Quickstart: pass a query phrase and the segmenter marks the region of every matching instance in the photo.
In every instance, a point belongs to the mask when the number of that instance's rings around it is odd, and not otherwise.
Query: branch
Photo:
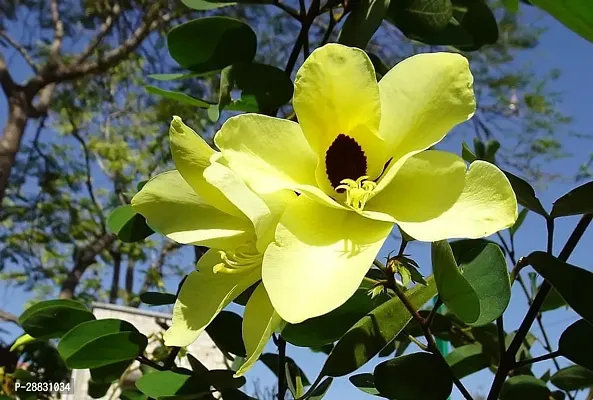
[[[6,97],[10,97],[14,91],[17,86],[11,76],[3,56],[4,55],[0,54],[0,85],[5,93]]]
[[[23,58],[32,69],[34,72],[38,73],[38,68],[36,64],[26,49],[19,43],[15,40],[5,31],[0,31],[0,37],[3,37],[7,41],[9,45],[13,47]]]
[[[95,262],[95,257],[101,252],[110,246],[116,240],[116,235],[112,233],[106,233],[96,239],[95,241],[85,248],[74,252],[74,259],[75,263],[62,285],[59,298],[71,299],[73,296],[76,288],[80,282],[82,275],[89,266]]]
[[[114,251],[110,252],[113,260],[113,271],[112,280],[109,297],[109,302],[113,304],[117,302],[118,295],[119,291],[119,282],[121,266],[121,253]]]
[[[6,311],[4,311],[0,309],[0,320],[1,320],[14,323],[14,324],[19,325],[18,317],[15,315]]]
[[[50,54],[55,64],[59,64],[60,60],[59,54],[63,39],[64,35],[64,26],[60,16],[59,9],[58,0],[50,0],[50,7],[52,19],[54,27],[54,38],[52,43],[50,47]]]
[[[74,64],[78,64],[82,63],[91,56],[96,49],[112,28],[115,21],[121,12],[121,8],[119,4],[115,4],[107,17],[104,22],[100,27],[97,34],[89,43],[85,48],[75,59]]]
[[[534,363],[551,359],[561,356],[560,352],[561,351],[557,350],[541,356],[532,358],[530,359],[520,361],[516,363],[513,369],[519,368],[525,366],[530,365]]]
[[[135,265],[134,261],[132,257],[128,257],[128,262],[126,270],[125,281],[125,289],[126,293],[125,298],[127,304],[131,303],[131,301],[133,294],[134,271]]]

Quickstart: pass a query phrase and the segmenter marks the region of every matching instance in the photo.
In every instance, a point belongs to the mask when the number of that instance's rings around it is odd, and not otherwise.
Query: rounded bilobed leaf
[[[453,381],[448,366],[441,358],[430,353],[412,353],[378,364],[374,371],[375,385],[379,393],[389,398],[401,400],[446,400],[452,391]]]
[[[221,311],[207,327],[206,331],[210,337],[221,351],[242,357],[246,357],[246,352],[242,337],[242,318],[238,315],[229,311]]]
[[[448,308],[466,323],[475,326],[487,325],[501,315],[509,304],[511,292],[508,272],[504,255],[497,245],[481,241],[468,241],[462,245],[457,241],[456,248],[464,250],[453,253],[449,244],[445,241],[432,243],[432,256],[435,279],[439,292],[439,297]]]
[[[167,35],[168,48],[171,55],[179,65],[194,72],[203,72],[220,70],[232,64],[243,62],[251,62],[256,53],[257,39],[255,33],[247,24],[232,18],[218,16],[196,19],[174,27]]]
[[[561,261],[552,255],[539,251],[531,253],[527,258],[530,265],[556,289],[570,307],[590,323],[593,324],[593,292],[591,289],[593,286],[593,273],[586,270]]]
[[[584,214],[589,213],[593,213],[593,180],[572,190],[554,202],[551,214],[552,218],[567,216]]]
[[[560,389],[568,391],[585,389],[593,386],[593,371],[590,370],[579,365],[573,365],[558,371],[549,379],[552,384]]]
[[[549,400],[550,392],[545,383],[533,376],[527,375],[519,375],[507,379],[503,385],[499,397],[500,400]]]
[[[354,294],[347,302],[335,310],[325,315],[309,319],[299,324],[287,324],[282,332],[282,337],[288,342],[296,346],[305,347],[319,347],[334,342],[339,339],[358,321],[378,306],[386,301],[389,297],[381,295],[371,299],[367,289],[359,289]]]
[[[142,393],[151,398],[159,399],[159,397],[179,395],[196,395],[209,392],[210,385],[202,379],[198,379],[190,374],[181,373],[170,371],[156,371],[148,375],[144,375],[136,382],[136,386]]]
[[[581,366],[589,369],[593,371],[593,326],[586,321],[581,319],[568,327],[562,334],[559,340],[559,349],[560,354],[575,363]]]
[[[95,319],[94,315],[82,304],[76,301],[63,299],[38,302],[30,307],[20,316],[19,321],[25,332],[35,338],[43,338],[45,339],[62,337],[68,331],[81,323]]]
[[[482,345],[478,343],[473,343],[456,348],[446,356],[446,360],[456,377],[460,379],[486,368],[490,365],[490,360],[488,356],[484,354]]]
[[[132,325],[128,322],[116,319],[103,319],[83,323],[75,327],[62,337],[58,345],[58,351],[68,367],[74,369],[96,368],[128,360],[134,359],[143,352],[147,344],[147,337],[142,334]]]
[[[152,292],[144,292],[140,294],[140,299],[143,303],[151,305],[165,305],[174,304],[176,300],[176,295],[170,293]]]
[[[411,319],[410,313],[399,299],[395,297],[377,307],[359,320],[356,324],[351,327],[337,343],[324,364],[321,375],[336,377],[346,375],[356,370],[376,355],[399,334]],[[417,285],[405,293],[407,297],[416,310],[420,308],[436,295],[435,279],[431,276],[426,279],[427,285]]]
[[[117,235],[118,239],[126,243],[140,242],[155,232],[147,225],[146,220],[143,216],[135,212],[131,205],[125,205],[117,208],[109,215],[107,223],[109,230]]]

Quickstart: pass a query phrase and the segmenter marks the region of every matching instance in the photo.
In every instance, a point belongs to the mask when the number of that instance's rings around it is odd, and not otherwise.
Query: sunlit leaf
[[[532,4],[538,6],[546,11],[567,27],[589,41],[593,43],[593,8],[588,0],[565,0],[561,1],[555,0],[530,0]]]
[[[202,393],[210,392],[208,383],[196,378],[190,374],[186,374],[170,371],[157,371],[147,375],[143,375],[136,383],[136,387],[147,396],[155,399],[163,396],[182,395],[196,395]]]
[[[138,242],[142,241],[155,232],[147,225],[146,220],[143,216],[135,212],[131,205],[123,205],[112,211],[107,220],[107,225],[110,231],[116,234],[119,240],[126,243]]]

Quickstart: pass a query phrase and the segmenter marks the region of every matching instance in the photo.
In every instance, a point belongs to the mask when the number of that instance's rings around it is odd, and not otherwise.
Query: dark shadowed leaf
[[[361,0],[354,3],[353,8],[348,17],[341,30],[337,42],[348,46],[357,47],[364,50],[369,41],[380,26],[390,4],[390,0]]]
[[[461,152],[462,157],[466,162],[471,163],[477,159],[476,155],[473,152],[465,142],[463,142],[462,145],[462,154]]]
[[[96,368],[128,360],[134,359],[143,352],[147,344],[147,338],[128,322],[115,319],[103,319],[85,322],[77,326],[64,335],[58,345],[58,351],[68,367],[74,369]]]
[[[470,240],[466,242],[458,241],[456,245],[458,250],[454,256],[450,245],[445,241],[433,243],[432,249],[433,269],[440,297],[444,304],[465,322],[474,326],[480,326],[487,325],[501,315],[507,307],[510,300],[510,282],[505,257],[498,245],[486,242]]]
[[[278,371],[279,355],[272,353],[265,353],[260,356],[260,360],[276,375]],[[311,384],[305,374],[292,358],[286,356],[286,362],[291,372],[291,376],[300,375],[302,382],[303,386],[308,386]],[[296,385],[296,381],[292,383]]]
[[[184,93],[170,90],[168,90],[149,85],[144,85],[147,92],[184,104],[201,108],[207,108],[211,106],[211,104],[203,100],[192,97]]]
[[[249,287],[236,298],[232,301],[235,303],[244,306],[246,306],[247,303],[252,294],[256,288],[260,283],[261,282],[256,282],[256,283]]]
[[[375,385],[379,392],[386,397],[401,400],[446,400],[452,391],[453,381],[447,366],[439,357],[429,353],[412,353],[378,364],[374,371]]]
[[[529,183],[507,171],[503,171],[510,183],[516,195],[518,203],[524,207],[541,215],[547,218],[548,214],[537,197],[534,190]]]
[[[377,76],[377,80],[379,80],[385,75],[389,72],[390,68],[386,65],[384,61],[379,58],[380,57],[375,54],[371,52],[367,53],[374,67]]]
[[[569,305],[582,317],[592,324],[593,324],[593,296],[593,273],[584,269],[563,262],[553,256],[541,251],[531,253],[528,257],[528,261],[538,273],[548,281],[560,294]]]
[[[395,297],[377,307],[359,320],[337,343],[326,361],[320,375],[337,377],[351,373],[367,362],[398,335],[411,319],[410,314],[399,299]],[[436,285],[432,276],[426,278],[427,286],[417,285],[405,293],[416,310],[420,308],[436,295]]]
[[[453,14],[453,9],[451,0],[393,0],[390,3],[386,18],[395,25],[407,35],[411,32],[427,35],[438,33],[447,26]]]
[[[131,205],[125,205],[119,207],[112,211],[108,218],[107,224],[110,231],[116,234],[119,240],[127,243],[138,242],[142,241],[153,233],[155,232],[147,225],[146,220],[142,215],[136,213],[133,209]]]
[[[222,391],[223,400],[257,400],[256,398],[252,397],[237,389],[228,389],[230,390],[226,390]]]
[[[208,383],[189,374],[184,374],[171,371],[157,371],[147,375],[142,376],[136,383],[136,387],[147,396],[156,399],[163,396],[182,395],[193,395],[201,393],[209,392],[209,387]]]
[[[111,364],[96,368],[92,368],[90,371],[92,381],[98,383],[110,383],[114,381],[119,379],[124,372],[130,365],[132,362],[132,360],[124,360],[124,361]]]
[[[91,398],[98,399],[103,398],[107,393],[111,385],[111,383],[103,383],[95,382],[89,379],[88,384],[87,393]]]
[[[593,213],[593,180],[572,190],[554,202],[551,214],[552,217],[559,217],[584,214],[589,213]]]
[[[588,0],[565,0],[561,1],[553,0],[530,0],[531,3],[543,9],[553,16],[565,26],[589,41],[593,43],[593,8]]]
[[[238,20],[231,18],[218,16],[200,18],[175,26],[167,35],[168,48],[171,55],[179,65],[194,72],[203,72],[220,70],[235,63],[252,61],[256,51],[257,41],[256,35],[248,25]]]
[[[282,333],[282,337],[290,343],[297,346],[306,347],[317,347],[334,342],[339,339],[358,321],[368,313],[387,300],[389,297],[382,295],[371,299],[367,289],[359,289],[355,293],[348,301],[334,311],[319,317],[312,318],[298,324],[287,324]]]
[[[567,305],[566,301],[561,296],[556,289],[553,288],[547,296],[540,310],[542,312],[554,310]]]
[[[385,357],[389,356],[393,353],[395,352],[396,346],[396,340],[393,340],[381,350],[378,354],[379,357]]]
[[[181,0],[183,4],[190,8],[202,11],[214,9],[227,6],[231,6],[237,4],[237,1],[216,0],[218,1],[198,0]]]
[[[216,318],[207,326],[206,331],[221,351],[233,354],[241,357],[245,357],[246,353],[242,337],[242,319],[238,314],[228,311],[223,311],[216,316]]]
[[[63,299],[38,302],[25,310],[19,319],[20,324],[24,331],[34,338],[57,338],[61,337],[72,328],[84,322],[94,320],[94,315],[82,304],[76,301]]]
[[[478,343],[470,344],[455,349],[446,356],[446,360],[456,377],[460,379],[486,368],[490,365],[490,359],[483,351],[482,345]]]
[[[123,390],[120,395],[120,400],[147,400],[148,398],[146,395],[136,389],[129,389],[129,388]]]
[[[144,292],[140,294],[140,299],[143,303],[151,305],[165,305],[174,304],[176,300],[176,296],[170,293],[152,292]]]
[[[519,11],[519,0],[503,0],[503,4],[505,8],[509,11],[513,13],[515,13]]]
[[[209,371],[203,375],[200,376],[207,382],[214,387],[220,391],[228,389],[237,389],[245,385],[246,381],[245,377],[234,377],[235,371],[223,369]]]
[[[558,371],[550,378],[550,382],[555,386],[563,390],[579,390],[588,388],[593,386],[593,371],[590,370],[579,365],[574,365],[562,369]]]
[[[321,400],[325,395],[329,389],[330,386],[333,380],[333,378],[326,378],[326,379],[322,381],[319,385],[314,388],[311,392],[305,399],[314,400]]]
[[[559,340],[559,349],[560,354],[575,363],[592,371],[593,371],[593,326],[586,321],[581,319],[568,327],[562,334]]]
[[[513,235],[517,232],[522,225],[527,215],[529,210],[526,208],[524,208],[519,212],[518,217],[514,225],[511,227],[509,229],[510,234]]]
[[[520,375],[509,378],[504,382],[499,398],[501,400],[549,400],[550,391],[549,390],[544,382],[530,375]]]
[[[374,378],[373,374],[369,373],[362,373],[364,374],[353,375],[349,377],[350,382],[356,387],[360,390],[368,394],[377,396],[381,396],[379,392],[375,387]]]

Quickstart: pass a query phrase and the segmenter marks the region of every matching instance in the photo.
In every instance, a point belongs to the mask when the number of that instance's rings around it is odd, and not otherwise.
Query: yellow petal
[[[257,238],[258,249],[263,253],[264,248],[273,240],[275,226],[288,203],[296,198],[296,194],[292,191],[288,190],[282,190],[267,194],[265,198],[270,204],[269,206],[264,199],[251,190],[230,168],[225,165],[225,159],[221,159],[210,164],[204,171],[204,176],[208,183],[214,186],[248,218],[252,222]]]
[[[246,360],[236,373],[235,376],[242,376],[255,364],[273,333],[283,322],[272,306],[264,286],[259,284],[251,296],[245,308],[242,331],[243,340],[245,345],[246,353]]]
[[[228,214],[240,217],[242,216],[241,212],[223,195],[215,188],[208,184],[203,176],[203,172],[210,164],[210,159],[216,152],[192,129],[183,123],[180,117],[174,116],[170,125],[169,134],[172,157],[177,169],[183,177],[193,189],[197,193],[208,203]]]
[[[208,250],[201,258],[196,266],[198,270],[190,273],[183,284],[173,310],[172,326],[164,333],[165,345],[184,347],[195,341],[202,332],[221,310],[246,289],[260,279],[260,273],[259,268],[246,273],[229,275],[220,273],[216,274],[212,271],[213,266],[221,262],[218,252],[214,250]]]
[[[472,85],[473,79],[467,59],[459,54],[449,53],[428,53],[413,56],[399,63],[384,76],[379,83],[382,115],[379,132],[385,141],[394,166],[400,158],[422,151],[439,142],[454,126],[467,120],[473,116],[476,106]],[[390,167],[385,173],[376,190],[380,191],[385,187],[396,172],[397,168]]]
[[[230,168],[236,173],[252,188],[257,192],[263,194],[276,192],[283,189],[288,189],[304,193],[329,206],[340,208],[338,204],[317,187],[315,172],[317,157],[308,144],[298,124],[290,121],[256,114],[244,114],[228,119],[214,137],[215,145],[220,149]]]
[[[320,186],[327,192],[332,189],[326,174],[325,156],[327,151],[338,136],[342,134],[354,139],[366,156],[367,171],[361,175],[368,175],[373,179],[380,175],[387,160],[383,141],[378,134],[381,112],[378,87],[374,68],[369,58],[362,50],[337,44],[328,44],[315,50],[307,59],[298,71],[295,81],[295,91],[293,103],[299,122],[308,141],[318,156],[319,162],[316,175]],[[353,180],[360,176],[351,176]]]
[[[426,151],[409,158],[397,172],[388,186],[368,202],[366,210],[378,211],[391,215],[396,221],[417,222],[425,221],[437,217],[452,206],[458,199],[464,187],[466,168],[465,162],[455,154],[441,151]]]
[[[476,238],[485,237],[512,226],[517,218],[517,203],[515,195],[506,176],[495,166],[483,161],[476,161],[471,164],[466,176],[464,188],[459,198],[450,208],[435,218],[422,222],[398,222],[402,229],[411,236],[422,241],[435,241],[453,238]]]
[[[367,219],[354,212],[329,208],[305,197],[301,196],[290,204],[281,219],[276,231],[276,241],[269,246],[264,255],[262,278],[272,304],[281,317],[289,323],[298,323],[309,318],[325,314],[340,306],[355,292],[391,230],[394,224]]]
[[[242,219],[225,213],[212,206],[194,192],[176,169],[158,175],[147,182],[139,193],[134,196],[131,203],[135,211],[144,216],[151,227],[158,232],[179,243],[187,244],[202,245],[221,249],[232,248],[251,239],[255,240],[252,227],[247,219]]]

